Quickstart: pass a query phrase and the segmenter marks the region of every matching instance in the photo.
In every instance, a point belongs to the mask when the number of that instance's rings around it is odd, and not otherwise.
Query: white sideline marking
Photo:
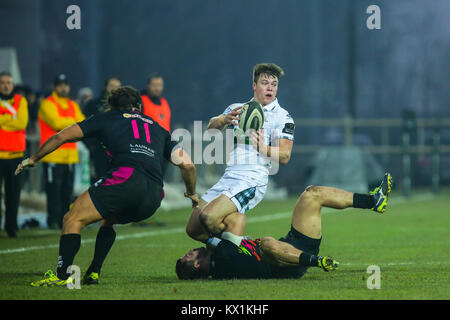
[[[116,240],[123,240],[136,238],[140,238],[159,235],[183,233],[185,232],[185,227],[179,227],[170,229],[154,231],[134,233],[132,234],[120,235],[116,237]],[[256,217],[250,217],[247,219],[247,223],[254,223],[263,222],[286,218],[291,217],[293,211],[287,211]],[[50,244],[52,245],[32,246],[12,249],[0,250],[0,255],[2,254],[17,253],[35,250],[47,249],[54,248],[58,248],[60,244]],[[390,200],[390,204],[398,204],[408,202],[418,202],[426,200],[430,200],[435,197],[431,194],[422,194],[413,197],[415,198],[408,199],[400,198],[395,198]],[[96,238],[89,238],[81,241],[82,244],[95,242]],[[337,209],[324,208],[321,213],[328,213],[336,210]]]
[[[429,265],[445,265],[450,264],[450,261],[438,261],[434,262],[417,262],[419,263],[413,262],[402,262],[382,263],[340,263],[341,266],[367,266],[376,264],[382,267],[385,266],[392,266],[411,265],[417,265],[415,264],[424,265],[422,264]]]
[[[159,235],[168,234],[172,234],[185,232],[185,228],[178,227],[180,228],[175,228],[164,230],[137,233],[124,235],[120,235],[116,237],[116,240],[120,240],[136,238],[142,238],[142,237]],[[0,250],[0,254],[15,253],[36,250],[54,248],[58,248],[60,244],[53,244],[51,245],[33,246],[14,249]],[[96,238],[91,238],[80,241],[82,244],[95,242]]]

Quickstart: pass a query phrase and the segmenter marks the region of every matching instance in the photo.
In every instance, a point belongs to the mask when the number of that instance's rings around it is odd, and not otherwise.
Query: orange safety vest
[[[52,102],[57,108],[58,113],[60,117],[70,117],[76,119],[75,111],[75,107],[72,101],[68,98],[68,109],[63,109],[56,101],[53,97],[54,96],[50,96],[46,98],[46,99]],[[38,118],[40,129],[40,145],[41,145],[52,136],[58,133],[39,117]],[[59,148],[64,149],[77,149],[77,146],[76,142],[71,143],[69,142],[64,144]]]
[[[4,130],[0,129],[0,151],[7,151],[18,152],[25,151],[26,145],[26,139],[25,130],[9,131]],[[19,108],[22,96],[15,94],[14,97],[14,102],[13,107],[17,113]],[[3,113],[10,113],[11,115],[15,115],[12,112],[6,109],[2,108]]]
[[[154,104],[151,100],[146,94],[141,96],[144,106],[143,113],[154,120],[162,127],[170,133],[170,123],[171,111],[168,103],[166,99],[160,96],[161,105]]]

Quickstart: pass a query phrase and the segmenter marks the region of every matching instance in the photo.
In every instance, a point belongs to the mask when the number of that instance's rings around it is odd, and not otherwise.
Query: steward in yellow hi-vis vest
[[[10,73],[1,71],[0,76],[0,191],[4,181],[4,193],[0,198],[0,214],[3,196],[5,197],[5,229],[9,237],[16,237],[17,225],[17,216],[20,199],[21,183],[21,177],[14,175],[15,168],[22,161],[26,145],[26,140],[25,129],[28,123],[28,104],[25,98],[17,94],[13,93],[14,86],[13,79]],[[0,226],[1,224],[1,213],[0,215]]]
[[[45,186],[47,198],[47,224],[50,228],[55,229],[61,228],[63,216],[69,209],[73,192],[74,176],[74,166],[79,160],[77,145],[76,143],[66,143],[52,153],[42,159],[44,172],[44,177],[46,182]],[[48,138],[74,123],[83,121],[85,117],[82,113],[78,104],[69,98],[70,86],[65,75],[61,73],[54,81],[52,94],[42,101],[38,113],[38,119],[41,137],[40,141],[40,145],[44,144]]]
[[[17,94],[14,94],[10,97],[1,96],[0,107],[0,159],[11,159],[23,157],[26,146],[26,138],[25,131],[28,121],[28,104],[25,98]]]
[[[67,97],[60,97],[54,90],[51,95],[42,101],[38,114],[38,118],[41,138],[40,141],[41,146],[48,138],[65,128],[77,122],[82,122],[85,118],[78,104]],[[62,164],[71,164],[78,163],[79,159],[77,145],[76,143],[66,143],[57,150],[42,159],[41,161]]]

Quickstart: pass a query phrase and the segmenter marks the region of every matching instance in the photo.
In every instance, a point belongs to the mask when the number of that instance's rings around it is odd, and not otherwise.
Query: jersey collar
[[[262,108],[266,111],[270,111],[272,110],[279,105],[278,102],[277,97],[274,101],[267,105]],[[253,101],[255,99],[253,98],[249,101]]]

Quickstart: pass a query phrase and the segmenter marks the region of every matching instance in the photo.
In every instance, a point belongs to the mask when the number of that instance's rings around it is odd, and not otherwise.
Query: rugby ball
[[[239,127],[243,132],[247,132],[247,130],[252,129],[257,131],[261,129],[264,123],[264,111],[260,103],[252,100],[248,102],[241,108],[241,112],[239,122]]]

